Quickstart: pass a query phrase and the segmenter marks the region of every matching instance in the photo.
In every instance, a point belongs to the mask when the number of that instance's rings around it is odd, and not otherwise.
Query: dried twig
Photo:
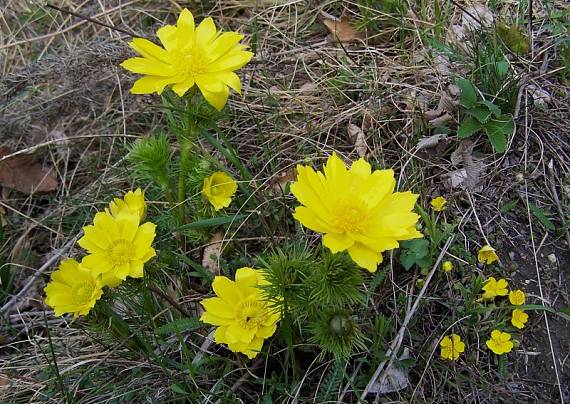
[[[380,376],[384,368],[389,369],[396,357],[403,339],[407,327],[413,316],[418,308],[419,304],[425,293],[436,270],[439,266],[441,261],[445,255],[453,240],[454,236],[453,235],[449,237],[441,251],[434,265],[426,278],[424,285],[420,291],[412,307],[408,312],[397,335],[394,339],[390,347],[391,355],[388,361],[384,360],[378,366],[372,377],[369,381],[361,396],[361,400],[365,400],[370,390],[377,380],[381,381],[386,376],[383,373],[381,378]]]

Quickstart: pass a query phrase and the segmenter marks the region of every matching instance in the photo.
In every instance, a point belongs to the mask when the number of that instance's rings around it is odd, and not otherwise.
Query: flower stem
[[[178,205],[179,221],[181,225],[186,224],[185,217],[185,209],[186,183],[185,179],[188,171],[188,167],[190,160],[191,142],[187,139],[181,139],[180,160],[179,174],[178,181]]]

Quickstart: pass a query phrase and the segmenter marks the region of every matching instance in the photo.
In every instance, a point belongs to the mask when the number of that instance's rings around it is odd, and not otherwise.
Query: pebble
[[[548,258],[549,261],[553,264],[555,264],[557,262],[557,258],[555,254],[549,254],[547,258]]]

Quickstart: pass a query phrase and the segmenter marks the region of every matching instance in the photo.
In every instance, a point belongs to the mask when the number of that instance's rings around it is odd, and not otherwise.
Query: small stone
[[[557,258],[555,254],[549,254],[547,258],[548,258],[549,261],[553,264],[555,264],[557,262]]]
[[[516,256],[514,251],[510,251],[508,254],[511,261],[514,261],[515,257]]]

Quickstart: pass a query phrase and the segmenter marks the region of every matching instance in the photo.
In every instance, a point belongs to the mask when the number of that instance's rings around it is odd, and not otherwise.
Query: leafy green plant
[[[517,54],[522,55],[527,54],[530,49],[530,43],[528,37],[524,34],[522,29],[516,25],[507,26],[504,22],[498,22],[495,27],[495,31],[498,36],[511,51]]]
[[[478,90],[469,80],[463,79],[458,79],[457,84],[461,90],[460,99],[460,103],[466,110],[466,116],[460,125],[457,132],[459,138],[468,138],[482,130],[487,136],[493,147],[496,152],[503,153],[506,149],[508,137],[514,133],[515,127],[513,116],[510,114],[503,114],[500,107],[480,96]]]

